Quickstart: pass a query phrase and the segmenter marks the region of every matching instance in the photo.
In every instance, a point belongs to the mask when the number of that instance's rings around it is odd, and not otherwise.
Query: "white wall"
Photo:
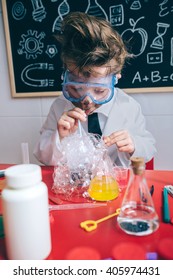
[[[0,9],[0,163],[22,163],[21,142],[29,142],[30,162],[34,163],[38,163],[32,154],[34,146],[39,136],[39,131],[52,103],[55,98],[12,98],[11,96],[6,49],[1,6]],[[168,93],[154,93],[130,94],[141,104],[143,112],[146,117],[147,127],[155,137],[158,151],[155,157],[155,169],[173,170],[173,97],[173,93]]]
[[[29,142],[30,161],[33,163],[38,163],[32,154],[33,149],[36,142],[39,136],[39,131],[46,116],[48,112],[50,106],[54,99],[54,98],[11,98],[10,82],[9,78],[7,57],[4,30],[2,14],[2,8],[0,4],[0,163],[22,163],[21,142]]]

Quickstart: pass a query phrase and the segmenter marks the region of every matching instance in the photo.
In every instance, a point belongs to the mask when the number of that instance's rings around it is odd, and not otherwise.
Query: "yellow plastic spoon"
[[[116,212],[100,219],[95,221],[93,220],[87,220],[83,222],[80,223],[80,227],[84,229],[88,232],[89,232],[97,228],[97,224],[109,219],[119,214],[120,212],[120,208],[119,208],[115,210],[117,211]]]

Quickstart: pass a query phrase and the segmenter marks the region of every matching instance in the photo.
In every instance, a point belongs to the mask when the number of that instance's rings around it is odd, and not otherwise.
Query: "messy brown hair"
[[[62,22],[61,33],[56,36],[57,40],[61,43],[61,58],[64,64],[71,61],[75,63],[81,71],[84,67],[101,66],[108,66],[108,73],[120,73],[124,65],[126,58],[131,57],[127,50],[121,37],[116,30],[113,29],[109,22],[103,19],[80,12],[72,12],[67,15]]]

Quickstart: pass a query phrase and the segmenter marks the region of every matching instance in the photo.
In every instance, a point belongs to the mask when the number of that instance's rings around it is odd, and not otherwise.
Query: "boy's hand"
[[[111,146],[111,145],[115,144],[120,152],[126,152],[130,154],[134,154],[132,153],[136,150],[135,149],[134,143],[128,131],[124,130],[119,131],[115,132],[108,136],[103,136],[104,143],[105,143],[107,147]]]
[[[86,116],[85,112],[81,109],[76,107],[76,108],[73,109],[69,111],[63,113],[63,114],[59,120],[57,124],[57,128],[59,133],[60,139],[62,139],[67,136],[68,136],[72,133],[73,133],[77,130],[78,126],[78,120],[82,121],[86,121]]]

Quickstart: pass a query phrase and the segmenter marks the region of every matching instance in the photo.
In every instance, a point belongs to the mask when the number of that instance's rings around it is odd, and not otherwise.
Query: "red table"
[[[173,171],[163,171],[147,170],[146,175],[147,181],[149,186],[154,185],[154,191],[153,198],[156,210],[160,219],[160,227],[156,232],[150,235],[142,237],[139,237],[128,235],[121,231],[116,222],[116,217],[110,219],[99,224],[96,230],[87,233],[84,229],[80,228],[80,222],[87,220],[97,220],[107,215],[114,213],[116,209],[120,207],[123,196],[122,192],[118,198],[111,202],[107,202],[107,206],[97,208],[85,209],[66,210],[50,211],[52,240],[52,251],[48,258],[48,259],[61,260],[65,260],[68,254],[73,248],[81,246],[88,246],[95,249],[99,252],[101,260],[112,257],[112,250],[115,245],[125,242],[132,242],[142,246],[146,252],[158,252],[158,247],[161,242],[167,238],[172,241],[171,245],[173,249],[173,225],[169,223],[163,223],[162,214],[162,191],[164,186],[168,184],[173,184]],[[43,180],[47,185],[50,191],[53,181],[52,177],[53,169],[52,167],[42,167]],[[0,259],[6,259],[5,248],[5,238],[0,238]],[[173,198],[169,196],[170,213],[173,217]],[[0,169],[6,168],[8,165],[0,165]],[[164,257],[160,255],[159,258],[163,259]]]

